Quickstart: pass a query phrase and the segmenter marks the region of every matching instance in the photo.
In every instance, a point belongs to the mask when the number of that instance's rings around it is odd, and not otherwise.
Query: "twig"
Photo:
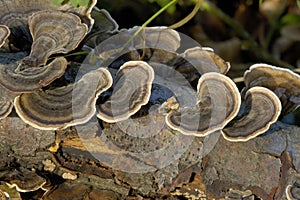
[[[176,23],[170,26],[169,27],[169,28],[174,29],[178,28],[185,24],[189,21],[194,17],[201,7],[201,3],[202,4],[204,0],[198,0],[192,12],[183,19]]]

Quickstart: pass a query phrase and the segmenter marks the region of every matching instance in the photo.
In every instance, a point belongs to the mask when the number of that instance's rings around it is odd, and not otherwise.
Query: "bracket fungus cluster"
[[[166,122],[168,126],[184,134],[198,136],[202,137],[216,131],[221,130],[222,134],[226,140],[235,142],[242,141],[247,141],[267,131],[271,125],[277,121],[280,115],[284,115],[296,108],[299,104],[299,76],[289,70],[276,67],[265,64],[257,64],[252,66],[245,73],[244,77],[245,83],[245,87],[241,93],[241,98],[239,92],[234,83],[227,77],[220,73],[221,69],[226,73],[226,67],[219,68],[219,73],[213,72],[208,72],[209,70],[213,71],[215,69],[208,69],[201,76],[198,82],[197,89],[197,102],[196,107],[181,108],[172,97],[169,103],[174,108],[169,108],[166,115]],[[230,66],[224,62],[215,62],[220,66]]]
[[[0,24],[6,25],[10,29],[11,33],[9,40],[9,48],[20,50],[29,50],[31,45],[32,41],[28,26],[28,18],[33,14],[39,11],[52,10],[61,11],[74,14],[80,17],[82,21],[90,27],[93,25],[94,21],[91,17],[91,11],[97,2],[96,0],[90,0],[88,6],[80,6],[75,8],[68,2],[61,5],[54,5],[52,0],[38,0],[34,1],[28,0],[0,0]],[[59,26],[60,21],[56,22]],[[65,23],[63,20],[60,22]]]
[[[243,103],[240,114],[230,123],[223,130],[223,135],[227,140],[234,141],[246,141],[259,135],[265,132],[269,129],[270,125],[277,121],[278,118],[291,112],[299,106],[300,100],[300,76],[290,70],[273,66],[266,64],[254,64],[244,74],[245,87],[241,92]]]
[[[94,21],[91,17],[91,12],[97,1],[93,0],[89,1],[89,6],[84,6],[74,7],[68,2],[61,5],[55,5],[52,0],[34,0],[36,1],[28,0],[0,0],[0,18],[1,24],[6,25],[11,28],[15,28],[21,26],[26,26],[28,17],[34,13],[38,11],[47,10],[56,10],[63,11],[75,14],[79,16],[84,22],[88,24],[88,26],[93,26]]]
[[[94,10],[94,16],[104,22],[96,25],[94,32],[90,36],[86,37],[93,23],[91,16],[91,9],[96,4],[95,0],[91,1],[88,7],[80,7],[74,8],[68,3],[58,6],[52,5],[52,0],[39,1],[1,0],[0,5],[0,44],[3,45],[6,39],[13,40],[20,28],[30,43],[29,55],[16,62],[5,64],[0,64],[0,86],[16,95],[11,99],[0,98],[0,118],[4,118],[11,112],[12,102],[21,119],[36,128],[50,130],[62,129],[87,122],[95,115],[100,119],[109,123],[116,123],[127,119],[139,112],[141,108],[149,103],[155,78],[165,78],[165,73],[160,70],[163,66],[182,75],[193,88],[196,101],[193,106],[180,105],[174,96],[163,104],[167,108],[163,112],[166,124],[171,128],[184,134],[202,137],[217,131],[221,131],[225,139],[232,141],[246,141],[263,133],[277,120],[280,114],[284,115],[297,107],[300,103],[299,82],[299,76],[287,70],[263,64],[253,65],[244,75],[245,87],[241,95],[232,79],[224,75],[230,70],[230,64],[217,55],[211,48],[203,47],[193,47],[186,49],[183,53],[178,53],[182,43],[180,34],[174,30],[163,27],[151,27],[145,28],[135,27],[131,29],[118,31],[118,25],[105,10]],[[49,58],[54,55],[68,53],[79,47],[84,38],[86,44],[93,48],[93,55],[88,58],[95,68],[76,75],[80,77],[76,82],[57,86],[53,83],[64,75],[68,65],[67,59],[62,57]],[[97,102],[97,97],[107,90],[111,91],[111,95],[104,101]],[[107,41],[102,41],[107,35],[100,35],[105,32],[112,37]],[[117,32],[121,35],[114,37]],[[98,61],[92,62],[95,57]],[[100,48],[97,42],[101,42]]]
[[[219,95],[223,94],[225,86],[222,91],[220,86],[215,83],[211,84],[211,90],[209,95],[202,94],[199,90],[201,84],[205,83],[206,77],[213,78],[224,81],[227,79],[221,78],[221,74],[209,72],[209,70],[215,70],[212,68],[204,71],[199,80],[197,88],[197,98],[198,100],[196,108],[181,108],[177,106],[166,115],[166,122],[172,128],[188,135],[204,136],[220,129],[225,139],[235,142],[240,141],[247,141],[267,131],[271,125],[277,121],[280,115],[285,115],[295,109],[299,104],[299,84],[300,76],[287,69],[272,66],[265,64],[254,64],[249,70],[245,72],[244,79],[245,83],[245,87],[241,93],[241,98],[238,90],[236,88],[223,97],[219,97],[215,99],[222,99],[228,102],[234,102],[225,106],[229,114],[234,105],[235,106],[231,116],[227,118],[227,115],[217,112],[222,112],[221,108],[217,109],[210,105],[214,98],[214,92]],[[225,66],[230,67],[226,62],[221,62],[215,57],[216,66],[220,66],[219,71],[225,73],[228,71]],[[212,122],[222,115],[223,123],[214,123]],[[236,87],[233,82],[231,85],[232,88]],[[203,101],[198,99],[203,95]],[[188,52],[196,53],[189,49]]]
[[[13,106],[12,102],[15,97],[14,104],[18,113],[22,119],[35,127],[43,129],[55,129],[63,127],[72,120],[65,119],[67,122],[62,123],[62,117],[56,119],[56,122],[50,122],[42,118],[45,110],[49,109],[49,113],[53,114],[54,110],[50,107],[58,103],[50,105],[52,98],[59,98],[59,96],[55,96],[56,92],[62,95],[67,95],[66,100],[69,100],[69,106],[71,103],[72,90],[67,96],[68,89],[73,88],[67,85],[64,89],[58,88],[52,88],[48,86],[59,78],[65,73],[68,63],[64,57],[57,57],[50,61],[49,57],[54,54],[67,53],[75,49],[84,38],[88,32],[89,27],[93,26],[93,20],[90,15],[92,8],[96,3],[96,0],[90,1],[88,6],[81,6],[74,8],[69,2],[62,5],[54,5],[51,0],[41,1],[26,1],[12,0],[4,1],[0,0],[0,25],[0,43],[2,47],[6,39],[9,38],[9,48],[21,49],[28,50],[26,46],[27,41],[30,45],[30,54],[20,60],[0,64],[0,77],[1,95],[6,90],[14,96],[6,99],[6,94],[1,96],[0,107],[0,114],[1,118],[7,117],[11,111]],[[22,110],[24,104],[32,106],[32,113],[25,109]],[[23,48],[14,47],[16,41],[21,41]],[[106,73],[108,84],[110,88],[111,77]],[[81,80],[82,88],[88,86]],[[87,116],[75,116],[81,119]],[[43,91],[46,86],[48,87],[47,92]],[[84,103],[89,104],[91,100],[90,99]],[[95,111],[95,108],[89,110],[89,112]],[[98,94],[91,94],[91,99],[94,96]],[[99,69],[97,73],[101,77]],[[22,42],[25,37],[26,42]],[[26,101],[26,97],[31,100]],[[80,113],[86,115],[88,113]]]
[[[105,24],[97,24],[95,32],[89,32],[93,20],[88,18],[91,7],[85,8],[73,8],[65,0],[61,6],[52,5],[52,0],[0,0],[0,31],[0,46],[6,53],[7,43],[11,53],[21,49],[13,43],[17,34],[24,34],[30,45],[21,57],[11,62],[0,62],[0,119],[3,123],[2,133],[8,133],[3,142],[13,140],[12,144],[6,145],[4,156],[13,152],[16,157],[10,157],[2,163],[2,167],[13,166],[0,172],[0,181],[19,192],[47,191],[41,199],[64,198],[64,191],[70,191],[70,198],[82,197],[89,198],[89,193],[97,187],[113,188],[114,193],[123,190],[114,179],[125,181],[124,197],[130,193],[132,184],[128,172],[136,176],[136,169],[140,170],[141,178],[147,170],[146,186],[132,192],[147,197],[145,194],[167,185],[173,186],[182,171],[189,169],[188,174],[202,171],[215,176],[208,167],[213,167],[215,155],[224,150],[224,143],[220,143],[215,152],[211,151],[219,135],[232,142],[245,142],[266,132],[279,117],[293,111],[300,103],[300,76],[288,70],[264,64],[253,65],[244,74],[245,88],[240,92],[233,80],[226,75],[230,68],[230,63],[225,61],[210,48],[187,44],[177,31],[164,27],[134,28],[127,30],[118,30],[118,26],[105,10],[96,10],[94,16]],[[288,199],[300,199],[300,183],[293,183],[288,185],[285,192]],[[255,198],[251,193],[234,190],[228,190],[226,198]],[[19,138],[29,126],[16,126],[22,121],[31,126],[30,133],[37,129],[51,131],[38,131],[35,135],[27,134],[25,139]],[[208,152],[212,152],[205,169],[190,167],[199,163]],[[284,158],[280,159],[267,155],[272,166],[276,166],[276,172],[280,172],[280,165]],[[232,164],[231,160],[220,161],[217,156],[216,161],[224,167],[216,172],[226,172],[226,163]],[[205,179],[194,182],[213,182],[210,189],[217,184],[217,179],[203,176]],[[91,50],[84,63],[79,63],[86,57],[75,50]],[[280,155],[281,150],[290,148],[282,145],[271,154]],[[30,138],[40,144],[33,148],[26,138]],[[277,183],[284,181],[280,175],[273,180]],[[229,180],[225,177],[218,177],[222,184]],[[0,200],[7,198],[0,188]],[[265,146],[259,145],[259,152],[265,151]],[[11,116],[18,115],[19,118],[12,117],[5,119],[13,110]],[[237,181],[233,186],[242,186],[242,182]],[[115,38],[107,41],[102,39],[108,37]],[[275,134],[275,139],[285,140]],[[40,137],[50,139],[43,142]],[[96,199],[103,196],[94,194]],[[186,45],[191,47],[181,51]],[[78,126],[70,129],[62,130],[72,126]],[[27,152],[26,157],[19,152]],[[273,191],[273,183],[268,187]],[[92,0],[90,5],[94,5],[96,1]],[[25,32],[19,33],[19,28]],[[17,130],[18,134],[11,136]],[[5,126],[13,127],[8,130]],[[51,138],[45,137],[49,133]],[[92,185],[96,181],[100,184]],[[245,149],[249,149],[245,143]],[[25,159],[19,159],[22,155]]]

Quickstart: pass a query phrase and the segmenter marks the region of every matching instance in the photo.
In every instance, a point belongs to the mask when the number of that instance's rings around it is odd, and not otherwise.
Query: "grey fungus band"
[[[58,57],[51,62],[47,65],[40,67],[31,67],[23,69],[22,70],[22,66],[17,63],[4,64],[0,64],[0,84],[4,87],[13,92],[20,92],[18,93],[27,92],[31,92],[36,91],[48,85],[58,78],[64,74],[67,67],[67,60],[62,57]]]
[[[209,72],[202,75],[198,82],[197,91],[197,102],[195,107],[185,107],[170,111],[166,116],[166,122],[171,128],[179,131],[184,134],[198,136],[202,137],[221,129],[231,120],[235,117],[238,112],[241,102],[239,92],[237,88],[231,79],[221,74],[214,72]]]
[[[150,65],[143,61],[129,61],[122,65],[117,73],[114,81],[113,90],[112,96],[104,103],[97,106],[97,117],[104,121],[112,123],[127,119],[134,114],[144,105],[148,103],[151,93],[151,89],[154,78],[154,71]]]
[[[63,53],[67,53],[75,49],[83,39],[88,32],[88,28],[86,24],[82,23],[80,18],[75,14],[54,10],[43,10],[33,13],[28,19],[29,29],[33,39],[30,55],[22,60],[22,64],[32,67],[39,67],[45,65],[49,57],[54,54]]]
[[[222,131],[224,138],[230,141],[247,141],[265,132],[269,129],[270,125],[276,122],[281,112],[281,104],[279,98],[270,90],[266,88],[257,86],[252,88],[246,91],[245,99],[242,103],[241,110],[240,114],[227,125]]]
[[[67,128],[67,127],[85,123],[95,114],[96,110],[95,106],[97,97],[103,92],[110,88],[112,83],[112,78],[109,72],[103,68],[99,69],[86,74],[76,83],[65,86],[44,91],[39,91],[32,93],[24,93],[14,99],[14,104],[16,111],[22,120],[36,128],[46,130],[54,130]],[[94,83],[98,83],[96,88],[92,87]]]
[[[265,64],[254,64],[245,72],[244,77],[245,87],[244,91],[246,91],[252,87],[259,86],[267,88],[274,92],[279,98],[281,102],[282,106],[282,115],[285,115],[293,111],[296,107],[300,105],[300,76],[290,70]]]

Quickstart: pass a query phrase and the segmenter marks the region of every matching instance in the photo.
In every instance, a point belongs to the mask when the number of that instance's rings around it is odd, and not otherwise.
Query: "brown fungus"
[[[187,79],[191,82],[196,80],[197,81],[200,77],[202,75],[209,72],[217,72],[222,74],[226,74],[229,70],[230,66],[229,62],[224,61],[221,57],[214,53],[213,49],[205,47],[194,47],[188,49],[183,53],[179,55],[177,59],[173,65],[177,71],[184,74]]]
[[[16,187],[17,191],[22,192],[30,192],[35,191],[39,189],[45,184],[46,184],[46,180],[42,177],[36,174],[36,173],[24,168],[18,168],[20,169],[15,169],[7,172],[3,177],[1,177],[3,181],[4,181],[11,187]]]
[[[83,39],[87,33],[87,26],[81,22],[80,18],[74,14],[60,11],[50,10],[44,10],[33,13],[28,20],[29,27],[33,40],[30,55],[24,58],[21,64],[32,67],[38,67],[46,64],[47,60],[50,55],[60,53],[67,53],[75,49],[78,45]]]
[[[155,27],[135,27],[127,31],[132,34],[131,35],[131,36],[136,35],[136,36],[133,40],[134,46],[137,48],[148,48],[159,49],[172,52],[176,52],[180,46],[180,43],[181,39],[179,33],[176,31],[163,26],[159,26]]]
[[[14,26],[27,23],[27,19],[31,14],[41,10],[49,10],[47,9],[65,11],[73,13],[79,16],[85,20],[89,26],[93,24],[93,20],[91,16],[92,7],[93,8],[97,2],[96,0],[90,0],[88,6],[82,6],[76,7],[72,6],[70,2],[64,3],[61,5],[55,5],[52,0],[34,0],[36,1],[28,0],[0,0],[0,23],[6,25],[10,27],[14,27]]]
[[[245,96],[245,100],[242,105],[241,114],[231,121],[222,131],[224,138],[230,141],[247,141],[265,132],[269,129],[270,125],[277,121],[281,111],[281,104],[279,99],[273,92],[266,88],[256,86],[248,90]]]
[[[195,48],[190,48],[180,55],[181,57],[187,61],[189,61],[185,63],[178,66],[180,67],[177,70],[181,72],[181,69],[184,73],[187,70],[186,67],[194,67],[197,71],[198,73],[203,74],[209,72],[216,72],[220,73],[225,74],[229,71],[230,67],[230,63],[225,61],[216,54],[214,53],[213,49],[205,47],[193,47]]]
[[[127,31],[130,37],[129,40],[132,40],[133,49],[142,50],[141,53],[140,59],[146,60],[149,62],[168,63],[177,56],[176,52],[180,46],[181,39],[179,33],[176,31],[163,26],[159,26],[155,27],[135,27]]]
[[[217,69],[217,72],[224,74],[228,74],[226,73],[230,70],[231,64],[230,66],[230,62],[228,62],[222,59],[219,55],[215,53],[213,49],[208,47],[202,47],[202,50],[206,51],[209,56],[207,59],[210,60],[210,58]]]
[[[0,24],[3,24],[7,26],[11,29],[10,43],[13,43],[13,47],[17,47],[17,49],[29,50],[32,40],[28,28],[27,21],[29,16],[38,11],[45,10],[58,10],[66,12],[70,12],[77,15],[90,27],[93,25],[94,21],[91,17],[91,11],[94,6],[97,2],[96,0],[90,0],[88,6],[82,6],[76,7],[72,6],[70,2],[63,3],[62,5],[55,5],[52,0],[0,0]]]
[[[111,86],[112,82],[112,78],[109,72],[105,68],[100,68],[84,75],[78,82],[70,85],[48,90],[22,94],[15,98],[14,105],[17,113],[23,121],[38,129],[47,130],[52,130],[63,129],[67,127],[87,122],[96,112],[96,108],[95,106],[97,97]]]
[[[138,47],[143,49],[141,57],[142,59],[147,60],[148,63],[155,62],[153,63],[167,64],[167,65],[171,64],[173,60],[175,60],[178,55],[176,52],[180,46],[181,39],[179,34],[177,31],[161,26],[157,26],[159,27],[151,27],[143,28],[143,29],[139,34],[139,36],[142,42],[141,45],[137,45]]]
[[[109,12],[104,9],[100,9],[96,7],[95,6],[91,13],[92,17],[95,19],[95,23],[93,27],[93,31],[95,29],[98,33],[102,32],[114,32],[118,30],[119,26],[109,13]]]
[[[118,33],[118,29],[119,27],[117,23],[116,22],[105,9],[99,9],[95,6],[91,14],[93,18],[95,21],[91,34],[90,34],[86,37],[84,42],[82,42],[86,45],[84,47],[92,48],[93,49],[97,46],[102,42],[112,36]]]
[[[245,72],[244,77],[245,86],[244,91],[245,92],[250,88],[256,86],[261,86],[269,89],[275,93],[279,98],[281,102],[282,106],[282,115],[285,115],[297,108],[300,104],[300,76],[288,69],[281,68],[265,64],[255,64],[250,67],[250,69]]]
[[[103,41],[103,38],[98,40],[97,37],[88,39],[88,45],[95,42],[98,44],[99,40],[102,44],[97,46],[95,49],[93,49],[94,54],[91,54],[88,58],[90,63],[96,63],[105,66],[110,65],[110,68],[119,69],[121,65],[128,61],[139,61],[141,60],[149,62],[153,62],[164,63],[169,61],[176,57],[176,53],[171,53],[176,51],[180,45],[180,38],[178,32],[171,30],[166,27],[148,27],[144,28],[140,27],[136,27],[126,30],[124,29],[120,30],[117,34],[108,38],[107,40]],[[98,37],[101,38],[101,33]],[[95,45],[91,44],[91,46],[95,46]]]
[[[166,27],[136,27],[126,30],[121,30],[117,35],[110,38],[105,42],[100,45],[101,49],[96,48],[95,53],[100,55],[98,56],[104,60],[113,58],[114,60],[123,54],[130,52],[134,52],[134,57],[130,60],[148,60],[154,62],[164,63],[170,59],[166,54],[162,55],[161,56],[162,52],[170,52],[171,54],[179,48],[181,39],[179,35],[175,30],[169,29]],[[139,49],[141,52],[138,57],[135,57],[135,54]],[[105,49],[105,51],[102,50]]]
[[[221,129],[231,120],[235,117],[238,112],[240,105],[241,101],[238,89],[231,79],[221,74],[214,72],[209,72],[202,75],[198,82],[197,89],[197,102],[196,107],[185,107],[173,110],[170,111],[166,116],[166,122],[170,128],[177,130],[184,134],[198,136],[202,137]]]
[[[104,103],[98,105],[97,110],[97,117],[104,121],[111,123],[121,121],[127,119],[134,114],[144,105],[148,103],[150,97],[151,91],[152,83],[154,79],[154,71],[150,65],[143,61],[129,61],[122,65],[117,73],[114,81],[113,90],[112,96]]]
[[[64,74],[65,70],[67,67],[67,63],[66,59],[62,57],[58,57],[46,66],[35,68],[32,67],[24,69],[20,69],[17,63],[8,64],[6,65],[0,64],[0,84],[4,87],[13,92],[32,92],[40,89],[43,87],[48,85],[56,79],[60,77]]]
[[[6,40],[10,34],[10,31],[8,27],[4,25],[0,25],[0,48],[3,46]]]

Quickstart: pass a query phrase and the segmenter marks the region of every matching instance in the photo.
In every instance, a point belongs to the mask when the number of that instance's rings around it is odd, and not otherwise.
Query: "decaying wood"
[[[25,124],[18,117],[9,117],[0,121],[0,175],[1,185],[10,182],[14,177],[10,171],[25,169],[30,171],[45,179],[47,183],[40,189],[29,194],[33,197],[43,197],[43,199],[81,199],[97,199],[99,195],[105,199],[138,199],[142,197],[150,199],[179,199],[184,197],[188,199],[220,199],[224,198],[229,199],[252,199],[256,197],[264,199],[286,199],[285,187],[293,181],[293,177],[299,173],[300,143],[299,128],[278,122],[264,135],[246,142],[234,143],[224,140],[218,133],[209,141],[202,138],[194,138],[180,158],[174,160],[169,164],[147,172],[137,173],[118,170],[94,157],[98,153],[112,158],[116,154],[124,154],[136,151],[145,151],[154,147],[157,143],[153,142],[145,149],[146,141],[130,138],[130,136],[120,135],[121,131],[114,124],[106,125],[100,134],[97,129],[93,130],[83,138],[78,136],[75,128],[55,132],[37,130]],[[129,147],[117,150],[111,148],[106,144],[101,144],[97,138],[102,134],[111,135],[110,140],[116,143],[124,141]],[[179,134],[175,134],[166,128],[164,134],[157,137],[166,144],[158,144],[159,148],[167,144],[170,138],[180,137]],[[141,162],[146,166],[151,162],[147,160],[139,160],[134,163],[129,159],[126,167],[135,168],[134,164]],[[211,141],[218,138],[217,142],[210,152],[206,152]],[[21,197],[26,197],[26,193],[21,192]],[[130,141],[136,145],[130,147]],[[89,148],[95,144],[94,150]],[[88,142],[90,146],[84,146]]]

